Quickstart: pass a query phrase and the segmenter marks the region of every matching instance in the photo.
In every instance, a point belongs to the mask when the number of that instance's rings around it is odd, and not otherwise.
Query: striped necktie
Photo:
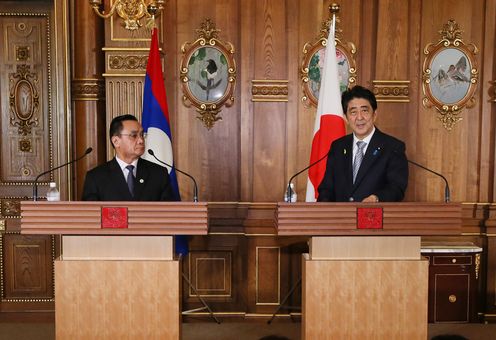
[[[353,183],[355,183],[355,180],[361,164],[364,156],[363,150],[366,145],[366,143],[362,141],[357,141],[356,146],[357,144],[357,149],[354,160],[353,165]]]

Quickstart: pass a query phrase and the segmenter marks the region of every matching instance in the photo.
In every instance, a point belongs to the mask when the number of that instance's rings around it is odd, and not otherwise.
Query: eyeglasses
[[[123,136],[128,136],[129,138],[130,139],[134,141],[135,140],[139,137],[142,139],[146,138],[145,137],[145,133],[143,132],[138,133],[134,132],[135,133],[125,134],[122,133],[118,135]]]

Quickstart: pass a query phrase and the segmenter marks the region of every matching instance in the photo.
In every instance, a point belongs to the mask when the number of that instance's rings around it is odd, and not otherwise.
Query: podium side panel
[[[57,260],[55,264],[56,339],[115,339],[119,338],[134,339],[152,338],[157,339],[180,339],[179,264],[175,261],[67,261]]]
[[[376,339],[427,339],[428,271],[428,262],[423,260],[312,260],[303,257],[304,274],[303,279],[304,292],[302,339],[343,339],[347,338]]]

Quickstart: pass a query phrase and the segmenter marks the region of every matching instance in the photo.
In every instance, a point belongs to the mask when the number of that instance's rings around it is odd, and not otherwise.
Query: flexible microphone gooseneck
[[[287,189],[287,198],[286,202],[290,203],[291,202],[291,198],[293,191],[291,187],[291,186],[293,179],[302,173],[315,165],[324,159],[328,156],[329,152],[328,151],[325,155],[316,161],[312,163],[308,166],[299,171],[292,176],[288,182]]]
[[[408,162],[415,165],[442,178],[444,180],[445,184],[445,203],[449,203],[450,201],[450,191],[447,179],[443,175],[428,168],[422,165],[411,160],[407,159]]]
[[[148,153],[153,157],[159,162],[168,167],[173,168],[178,172],[188,177],[192,180],[194,185],[193,200],[194,202],[198,202],[198,188],[196,180],[189,174],[181,170],[176,167],[169,164],[157,158],[152,149],[148,149]]]
[[[92,147],[88,147],[85,151],[83,155],[66,163],[41,173],[35,178],[33,186],[33,201],[37,201],[38,197],[38,179],[42,176],[46,174],[50,173],[58,169],[66,166],[76,162],[80,160],[93,151]]]
[[[449,203],[450,201],[450,191],[448,182],[445,176],[422,165],[405,157],[407,161],[408,162],[429,172],[438,176],[444,180],[445,184],[445,193],[444,200],[445,198],[445,203]],[[399,156],[399,152],[396,150],[392,152]]]

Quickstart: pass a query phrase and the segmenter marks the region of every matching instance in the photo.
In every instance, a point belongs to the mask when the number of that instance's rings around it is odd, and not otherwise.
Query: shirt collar
[[[124,171],[128,165],[133,165],[135,170],[137,167],[138,159],[129,164],[120,159],[118,156],[115,156],[115,158],[119,165],[122,171]]]
[[[358,139],[354,133],[353,136],[353,146],[355,146],[357,141],[361,141],[360,140],[366,143],[367,147],[370,143],[370,141],[374,134],[376,130],[375,126],[374,125],[373,129],[370,134],[366,137],[362,139]]]

